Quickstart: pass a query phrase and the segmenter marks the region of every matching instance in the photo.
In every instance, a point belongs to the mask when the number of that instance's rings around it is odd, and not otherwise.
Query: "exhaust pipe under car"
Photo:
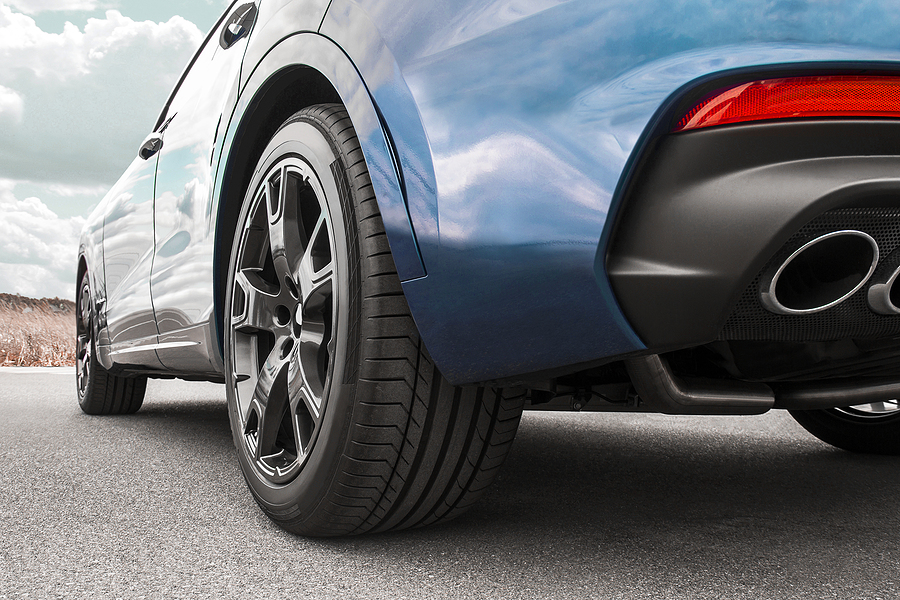
[[[864,286],[874,272],[879,258],[878,245],[870,235],[858,230],[840,230],[821,235],[808,242],[794,252],[776,268],[771,269],[763,278],[760,285],[760,301],[766,309],[773,313],[783,315],[801,315],[814,313],[828,309],[847,299]]]
[[[707,380],[679,377],[672,370],[667,360],[659,354],[625,359],[626,369],[643,407],[648,411],[670,414],[744,415],[761,414],[772,408],[782,409],[805,410],[853,406],[868,403],[888,401],[900,397],[900,383],[893,377],[863,378],[841,378],[813,381],[764,383],[735,380]]]

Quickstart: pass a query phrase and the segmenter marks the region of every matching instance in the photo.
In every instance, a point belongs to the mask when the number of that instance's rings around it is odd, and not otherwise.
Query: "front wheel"
[[[144,398],[147,382],[147,377],[123,377],[115,375],[103,368],[96,356],[96,308],[91,290],[89,274],[85,271],[81,277],[76,298],[76,381],[78,401],[83,413],[95,415],[131,414],[140,409]]]
[[[813,410],[794,410],[790,411],[797,422],[816,437],[834,446],[853,452],[890,455],[900,455],[900,407],[897,400],[886,401],[841,408]]]
[[[344,535],[418,526],[452,518],[470,506],[493,480],[512,443],[524,403],[524,394],[485,388],[451,386],[440,374],[423,345],[404,298],[360,147],[345,109],[339,105],[320,105],[301,110],[282,125],[264,150],[244,200],[231,255],[225,324],[227,393],[232,431],[243,475],[258,504],[276,522],[291,532],[316,536]]]

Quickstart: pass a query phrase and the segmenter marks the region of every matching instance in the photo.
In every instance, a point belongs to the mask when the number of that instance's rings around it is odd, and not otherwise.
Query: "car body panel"
[[[222,317],[215,290],[224,275],[217,267],[232,245],[219,205],[232,181],[234,149],[268,83],[288,68],[311,67],[328,79],[347,108],[360,139],[399,274],[420,333],[441,371],[453,383],[484,381],[614,359],[648,350],[621,311],[605,270],[608,247],[629,176],[653,139],[666,132],[673,105],[694,87],[727,74],[816,69],[895,69],[900,62],[896,33],[900,19],[889,2],[809,1],[764,4],[743,0],[713,7],[706,1],[667,2],[518,0],[424,2],[360,0],[263,0],[239,75],[222,66],[239,84],[222,86],[225,105],[204,116],[221,118],[213,146],[204,141],[215,176],[204,180],[212,191],[180,213],[172,210],[186,192],[175,183],[160,186],[153,294],[163,299],[155,315],[167,342],[209,346]],[[181,160],[163,150],[160,183],[174,170],[187,168],[203,153],[186,151]],[[185,369],[184,345],[165,361],[171,370]],[[220,356],[210,356],[209,369],[221,371]]]
[[[245,61],[244,72],[247,77],[236,110],[225,135],[222,165],[227,170],[235,138],[257,99],[265,90],[267,82],[284,70],[299,66],[310,67],[325,76],[334,87],[348,111],[361,144],[398,269],[417,278],[424,274],[407,212],[403,191],[393,157],[393,153],[370,95],[352,62],[333,42],[318,34],[306,32],[293,35],[281,40],[268,52],[260,63],[253,65]],[[255,43],[266,33],[262,30],[255,32]],[[227,178],[221,178],[221,187],[228,184]],[[230,252],[230,241],[227,250],[224,244],[218,249]],[[221,198],[225,190],[219,186],[218,194]]]
[[[403,168],[418,175],[405,177],[411,218],[428,277],[403,284],[421,333],[443,372],[454,382],[486,380],[640,351],[645,348],[622,315],[605,273],[605,255],[618,201],[632,163],[655,128],[655,120],[684,87],[719,73],[781,65],[828,64],[861,67],[899,60],[895,30],[881,21],[873,28],[866,25],[879,10],[889,15],[890,3],[871,3],[863,12],[852,2],[732,3],[712,10],[707,2],[574,1],[570,2],[510,0],[429,3],[334,0],[321,29],[353,58],[390,128]]]
[[[265,0],[257,3],[259,10],[254,27],[253,40],[247,49],[245,60],[249,68],[243,72],[241,79],[241,89],[245,86],[254,67],[260,63],[273,47],[286,38],[301,32],[317,32],[331,0]]]
[[[415,241],[392,149],[365,83],[360,77],[355,66],[335,43],[317,34],[304,32],[286,38],[278,42],[258,65],[251,65],[248,61],[245,71],[249,73],[249,78],[242,91],[242,107],[246,108],[263,87],[266,81],[276,73],[292,66],[306,66],[314,69],[326,77],[336,90],[349,112],[364,152],[372,181],[378,194],[378,201],[398,270],[404,274],[404,278],[417,278],[425,275]]]
[[[220,148],[217,143],[235,106],[242,58],[247,45],[247,35],[225,49],[217,42],[220,32],[214,31],[171,101],[156,171],[154,222],[156,249],[151,282],[152,294],[159,332],[159,358],[167,368],[213,373],[217,372],[217,349],[214,335],[215,306],[213,285],[215,244],[215,198],[213,193]],[[219,29],[229,24],[227,20],[220,23]],[[232,6],[231,11],[241,11],[240,7]]]
[[[102,359],[107,356],[115,357],[116,362],[152,368],[162,368],[153,348],[158,334],[150,291],[150,278],[154,249],[153,226],[153,207],[155,159],[147,160],[135,158],[128,170],[107,195],[102,204],[107,207],[102,216],[103,222],[104,290],[106,294],[104,325],[104,332],[98,352]],[[110,345],[101,344],[106,337]]]

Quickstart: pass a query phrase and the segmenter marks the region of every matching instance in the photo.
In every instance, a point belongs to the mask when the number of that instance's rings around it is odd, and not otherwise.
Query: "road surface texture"
[[[857,456],[830,448],[807,435],[783,412],[758,417],[696,418],[638,415],[526,413],[513,449],[498,481],[468,515],[442,526],[367,537],[332,540],[302,539],[281,531],[260,512],[242,482],[230,436],[222,386],[151,380],[143,410],[129,417],[89,417],[78,410],[71,369],[1,369],[0,374],[0,598],[378,598],[767,599],[894,599],[900,597],[900,458]]]

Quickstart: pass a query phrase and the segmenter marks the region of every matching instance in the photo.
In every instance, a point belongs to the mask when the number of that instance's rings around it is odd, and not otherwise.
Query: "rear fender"
[[[229,202],[229,196],[242,198],[244,190],[230,190],[229,185],[239,185],[242,177],[236,174],[242,166],[238,142],[245,143],[241,136],[259,136],[248,124],[253,121],[254,113],[272,91],[272,83],[285,74],[286,70],[304,68],[311,69],[326,78],[349,113],[360,141],[379,206],[396,266],[401,279],[414,279],[425,275],[407,210],[403,187],[393,151],[378,111],[354,65],[338,46],[326,38],[315,33],[306,32],[289,36],[278,43],[256,64],[243,66],[246,79],[224,137],[215,198],[219,199],[213,217],[216,227],[216,318],[220,329],[223,319],[224,288],[233,235],[233,212],[240,210],[239,203]],[[219,329],[219,347],[221,352],[223,338]],[[290,110],[298,110],[306,106],[301,103]],[[301,63],[296,57],[304,57]]]

